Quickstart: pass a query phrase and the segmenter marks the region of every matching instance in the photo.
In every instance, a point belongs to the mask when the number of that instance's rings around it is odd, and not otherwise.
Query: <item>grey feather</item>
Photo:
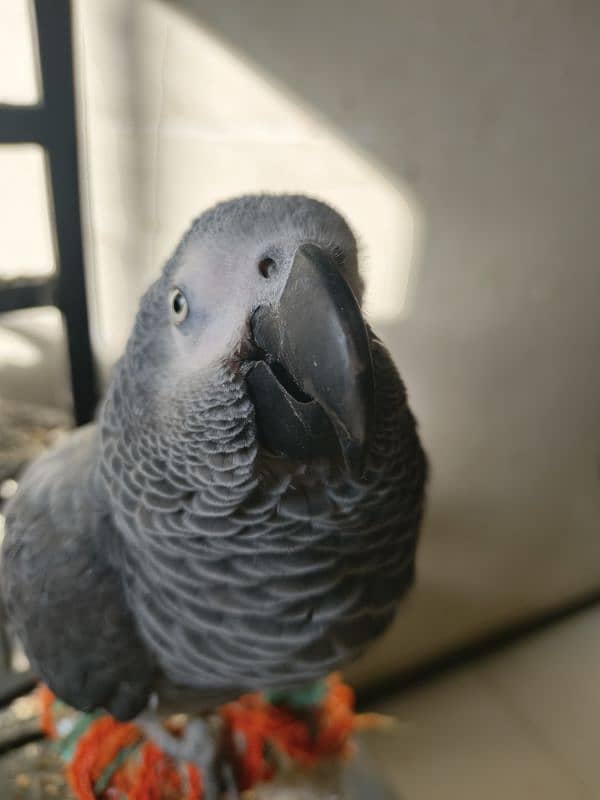
[[[108,556],[117,539],[106,506],[98,504],[93,485],[93,471],[97,458],[97,431],[91,426],[70,435],[62,444],[36,461],[24,474],[18,495],[8,504],[1,576],[3,592],[11,621],[21,638],[33,668],[60,697],[85,711],[103,705],[119,718],[131,717],[145,706],[154,673],[153,659],[139,639],[125,602],[119,573],[111,567]]]

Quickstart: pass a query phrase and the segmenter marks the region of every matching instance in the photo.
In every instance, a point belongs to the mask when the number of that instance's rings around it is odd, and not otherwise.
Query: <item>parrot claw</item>
[[[175,760],[192,763],[200,769],[203,785],[203,800],[215,800],[219,797],[218,762],[218,747],[219,733],[212,721],[198,718],[188,720],[184,732],[180,737],[174,736],[164,727],[159,717],[150,713],[146,713],[137,718],[137,723],[147,737],[153,741],[169,756]],[[231,795],[230,781],[226,779],[228,795],[232,800],[236,800],[237,795]]]
[[[237,786],[231,764],[225,762],[222,766],[222,778],[226,793],[227,800],[240,800],[240,795]]]

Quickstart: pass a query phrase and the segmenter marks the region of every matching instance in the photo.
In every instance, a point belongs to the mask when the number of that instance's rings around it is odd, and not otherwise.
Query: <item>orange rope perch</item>
[[[77,743],[74,758],[68,766],[67,775],[71,787],[76,797],[82,800],[95,800],[94,786],[106,768],[115,758],[122,749],[140,739],[140,734],[137,728],[131,723],[121,724],[109,716],[104,716],[92,723]]]
[[[249,789],[257,783],[272,778],[275,772],[275,765],[268,761],[267,743],[302,767],[313,766],[319,759],[345,754],[356,717],[353,712],[354,692],[335,675],[327,680],[327,693],[321,706],[317,709],[313,726],[298,717],[289,709],[271,705],[259,694],[244,695],[236,701],[223,706],[220,710],[228,735],[229,750],[234,754],[232,760],[236,768],[238,784],[241,790]]]
[[[47,736],[57,741],[67,762],[66,773],[71,788],[77,800],[202,800],[202,775],[194,764],[178,764],[152,742],[144,740],[142,732],[132,723],[119,723],[108,715],[82,715],[70,710],[58,701],[46,686],[38,690],[42,727]],[[283,757],[304,768],[313,766],[322,759],[346,756],[350,751],[350,738],[353,730],[377,725],[377,720],[369,715],[354,715],[354,692],[335,674],[326,680],[326,694],[318,707],[312,709],[310,719],[300,716],[288,708],[271,704],[260,694],[249,694],[223,706],[218,711],[223,722],[226,753],[231,762],[240,790],[245,790],[274,776]],[[58,734],[61,717],[70,719],[70,731],[61,739]]]

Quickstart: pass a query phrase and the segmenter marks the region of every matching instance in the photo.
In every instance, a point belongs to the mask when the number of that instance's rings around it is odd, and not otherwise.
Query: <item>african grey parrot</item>
[[[180,710],[207,707],[249,690],[288,690],[308,684],[356,658],[389,624],[413,576],[416,541],[423,508],[426,462],[402,383],[388,353],[364,320],[360,304],[363,291],[354,236],[341,216],[325,204],[303,196],[240,196],[209,209],[192,224],[158,279],[144,295],[124,355],[117,365],[95,423],[75,431],[29,467],[7,508],[1,579],[6,606],[33,668],[58,696],[79,709],[103,708],[122,720],[143,711],[152,692],[180,704]]]

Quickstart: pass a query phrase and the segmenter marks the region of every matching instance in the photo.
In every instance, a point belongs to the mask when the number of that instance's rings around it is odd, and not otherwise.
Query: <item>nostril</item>
[[[263,278],[268,279],[272,276],[276,269],[276,263],[273,259],[269,257],[265,257],[259,262],[258,267],[259,271]]]

